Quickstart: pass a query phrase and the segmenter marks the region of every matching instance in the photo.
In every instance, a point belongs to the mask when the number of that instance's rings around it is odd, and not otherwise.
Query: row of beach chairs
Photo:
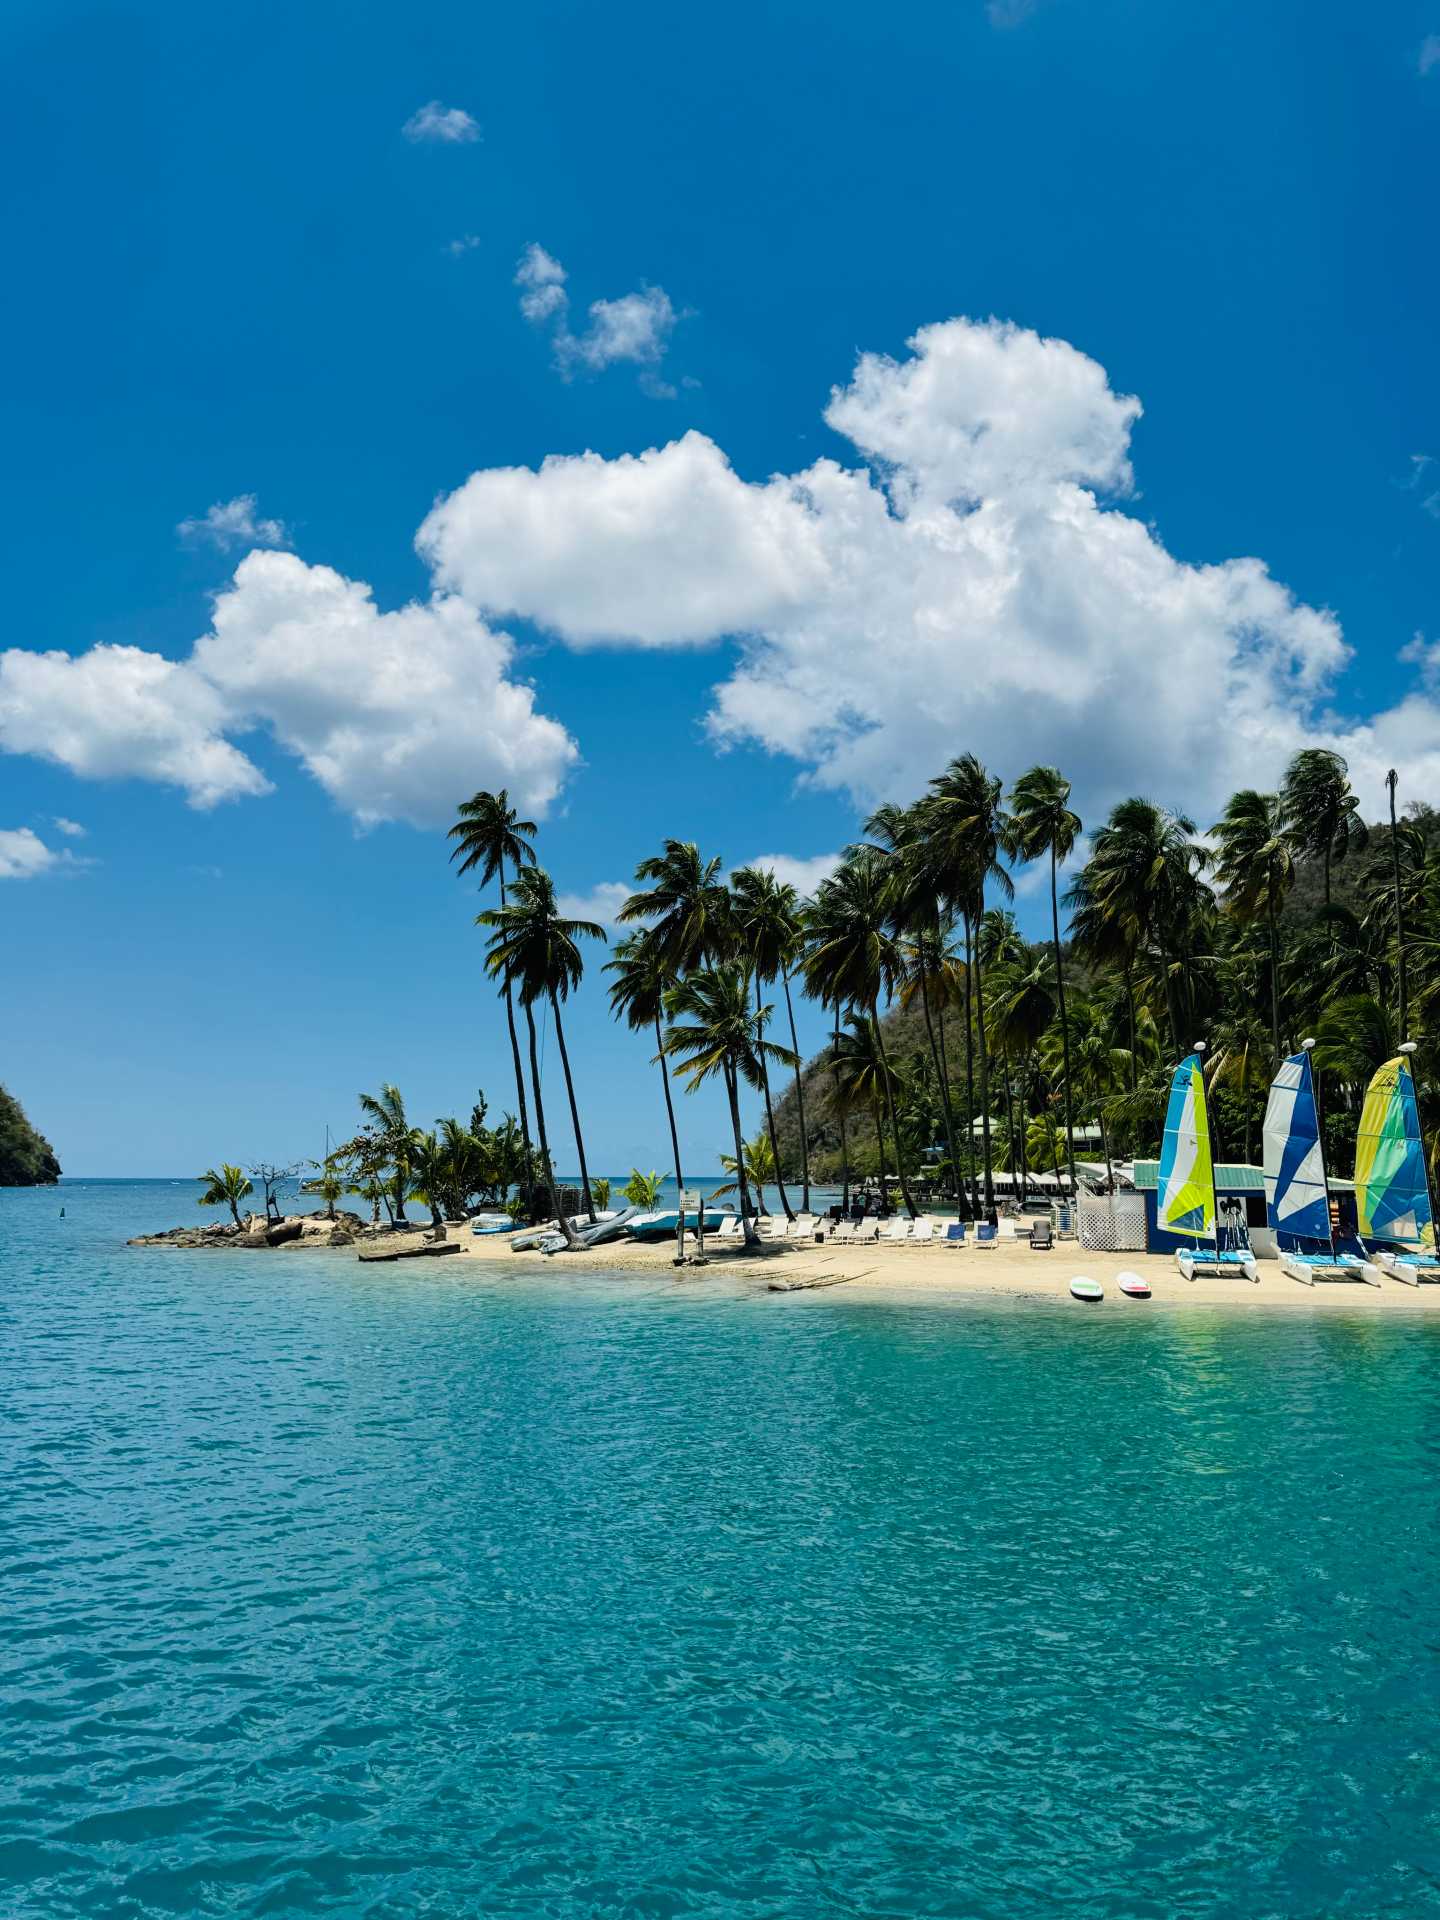
[[[883,1221],[869,1216],[858,1223],[844,1219],[825,1233],[833,1245],[938,1245],[952,1249],[972,1245],[981,1251],[1022,1238],[1013,1219],[1003,1217],[996,1226],[961,1222],[937,1223],[923,1216],[912,1221],[908,1217],[899,1216]],[[759,1224],[762,1241],[797,1243],[813,1241],[819,1222],[811,1215],[800,1215],[788,1223],[781,1215],[762,1218]],[[1054,1246],[1051,1221],[1037,1218],[1031,1228],[1027,1239],[1033,1250],[1049,1250]],[[742,1226],[738,1216],[730,1215],[724,1219],[715,1237],[722,1241],[741,1238]]]

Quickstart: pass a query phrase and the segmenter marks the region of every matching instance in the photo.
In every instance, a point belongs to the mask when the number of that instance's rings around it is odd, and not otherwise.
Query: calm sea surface
[[[195,1216],[193,1185],[115,1184],[0,1194],[0,1913],[10,1916],[670,1917],[921,1916],[1372,1916],[1440,1913],[1440,1338],[1411,1322],[1022,1305],[874,1307],[833,1294],[743,1298],[718,1282],[604,1279],[558,1261],[477,1278],[446,1265],[362,1268],[351,1258],[126,1250],[125,1234]]]

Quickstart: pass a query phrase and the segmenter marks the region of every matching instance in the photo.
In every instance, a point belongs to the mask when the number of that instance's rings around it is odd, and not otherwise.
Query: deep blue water
[[[1440,1504],[1440,1338],[1412,1320],[1166,1311],[1089,1315],[1051,1304],[881,1307],[830,1294],[744,1297],[719,1282],[599,1279],[556,1262],[477,1277],[446,1266],[363,1268],[347,1257],[129,1251],[124,1234],[192,1215],[193,1188],[67,1185],[60,1192],[0,1193],[0,1913],[9,1916],[339,1915],[736,1917],[1367,1916],[1440,1913],[1436,1522]]]

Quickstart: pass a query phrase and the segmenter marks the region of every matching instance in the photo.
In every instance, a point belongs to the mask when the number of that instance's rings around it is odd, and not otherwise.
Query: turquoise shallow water
[[[1152,1312],[1092,1316],[1058,1305],[885,1307],[825,1296],[742,1298],[714,1286],[597,1278],[552,1265],[479,1280],[309,1256],[184,1255],[123,1249],[124,1233],[186,1216],[193,1188],[70,1187],[0,1195],[0,1906],[3,1915],[691,1916],[1364,1916],[1440,1913],[1436,1787],[1440,1339],[1412,1321]]]

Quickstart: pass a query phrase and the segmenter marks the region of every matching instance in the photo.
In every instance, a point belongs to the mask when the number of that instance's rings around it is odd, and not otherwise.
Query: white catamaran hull
[[[1390,1250],[1371,1250],[1366,1274],[1373,1270],[1376,1285],[1384,1274],[1410,1285],[1440,1283],[1440,1262],[1426,1256],[1400,1254]]]
[[[1220,1256],[1203,1250],[1182,1249],[1176,1252],[1177,1265],[1185,1279],[1193,1281],[1197,1276],[1240,1277],[1252,1282],[1258,1282],[1259,1274],[1256,1262],[1248,1252],[1226,1253]]]
[[[1307,1256],[1294,1253],[1282,1253],[1280,1264],[1285,1274],[1304,1284],[1314,1285],[1321,1282],[1355,1282],[1378,1285],[1379,1281],[1370,1264],[1348,1254]]]

